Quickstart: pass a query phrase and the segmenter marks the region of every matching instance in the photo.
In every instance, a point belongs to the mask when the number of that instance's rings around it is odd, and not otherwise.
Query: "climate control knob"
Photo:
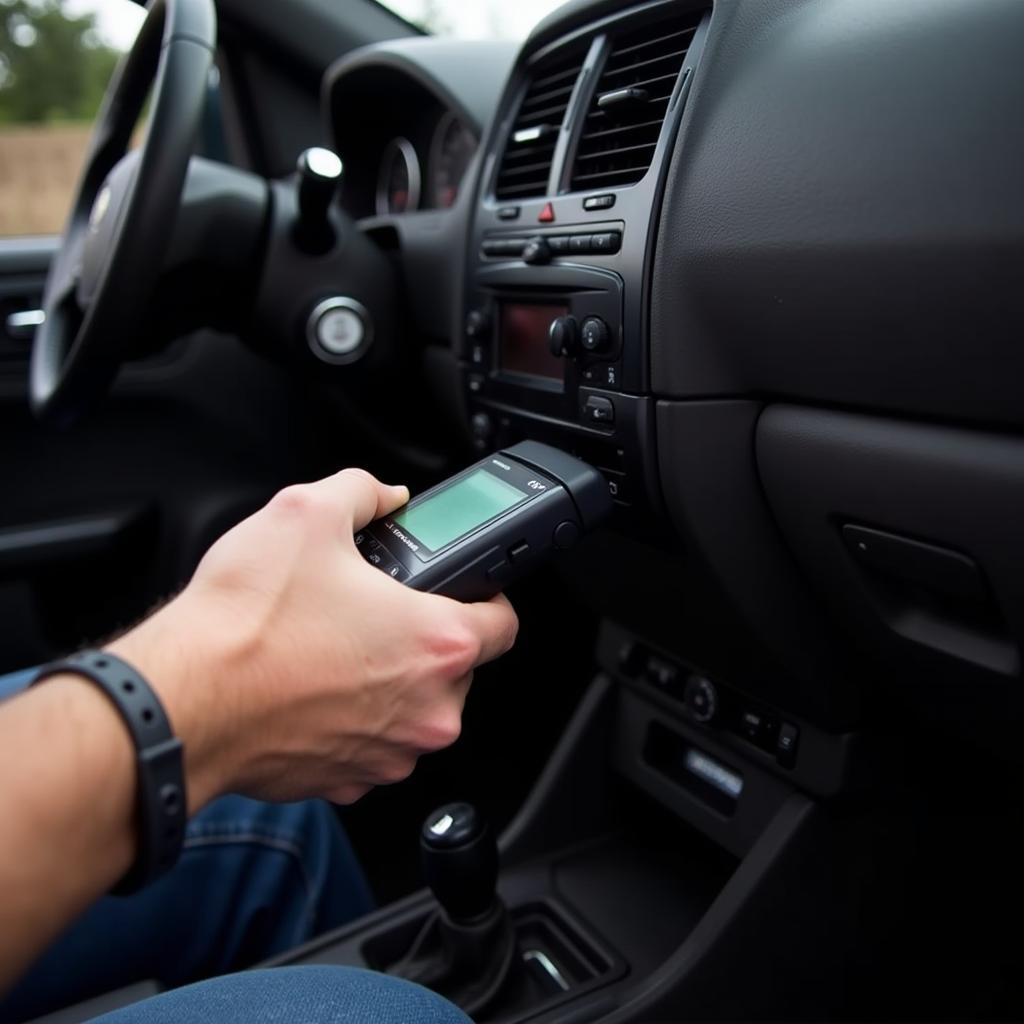
[[[595,316],[590,316],[583,321],[581,332],[581,345],[587,352],[601,352],[608,348],[610,340],[610,331],[607,324],[600,318]]]
[[[551,324],[549,330],[549,347],[554,356],[572,356],[579,350],[580,329],[577,320],[569,315],[556,318]]]

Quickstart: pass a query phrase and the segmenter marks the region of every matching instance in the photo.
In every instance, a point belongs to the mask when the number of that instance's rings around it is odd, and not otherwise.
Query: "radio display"
[[[564,360],[552,354],[549,347],[549,328],[555,318],[568,315],[568,305],[501,303],[499,338],[500,366],[503,372],[530,376],[562,383],[564,374]]]

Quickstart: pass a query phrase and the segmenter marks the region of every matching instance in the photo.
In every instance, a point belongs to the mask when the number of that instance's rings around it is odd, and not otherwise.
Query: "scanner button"
[[[511,577],[511,568],[507,561],[503,560],[490,567],[486,572],[487,579],[502,585]]]
[[[398,563],[396,563],[386,570],[389,576],[403,583],[407,581],[411,576],[410,572]]]
[[[530,545],[524,541],[520,541],[509,549],[508,554],[509,560],[513,562],[525,558],[530,552]]]
[[[553,535],[553,542],[556,548],[564,550],[573,547],[578,540],[580,533],[578,526],[573,521],[564,521],[555,528]]]
[[[368,562],[384,571],[388,571],[393,565],[397,564],[395,559],[382,546],[378,545],[375,549],[367,552],[365,557]]]

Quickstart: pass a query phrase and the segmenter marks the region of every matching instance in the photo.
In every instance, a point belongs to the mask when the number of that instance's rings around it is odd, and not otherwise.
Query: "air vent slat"
[[[649,170],[660,138],[668,107],[701,15],[687,15],[685,22],[660,20],[612,33],[611,48],[596,86],[576,149],[571,184],[573,190],[637,184]],[[607,97],[603,106],[599,105],[602,97]]]
[[[537,67],[517,112],[501,158],[495,186],[495,196],[499,199],[517,199],[546,195],[558,136],[574,88],[582,67],[585,51],[575,46],[570,52],[558,52]]]
[[[692,37],[696,30],[696,25],[670,33],[661,34],[653,38],[648,38],[631,45],[617,46],[608,63],[639,51],[643,49],[663,44],[687,37]],[[688,49],[689,41],[682,49]]]

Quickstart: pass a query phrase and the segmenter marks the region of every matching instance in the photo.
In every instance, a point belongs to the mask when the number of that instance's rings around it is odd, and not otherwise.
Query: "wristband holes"
[[[181,807],[181,794],[179,788],[170,784],[162,788],[160,795],[164,808],[167,813],[172,815],[177,813]],[[177,831],[177,826],[168,829],[168,837],[173,836]]]
[[[153,711],[149,708],[144,708],[141,713],[141,716],[144,722],[148,724],[152,723],[154,716]]]
[[[135,684],[130,681],[126,680],[121,683],[123,691],[127,693],[131,693],[135,691]]]
[[[108,667],[109,663],[106,659],[97,659],[94,663],[96,668],[100,669],[104,669]]]

